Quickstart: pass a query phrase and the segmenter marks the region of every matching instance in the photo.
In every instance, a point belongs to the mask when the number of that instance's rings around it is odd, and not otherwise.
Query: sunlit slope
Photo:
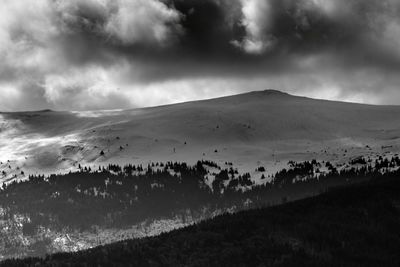
[[[376,106],[320,100],[294,96],[274,90],[266,90],[221,98],[148,108],[121,111],[69,112],[42,111],[36,112],[1,113],[0,151],[2,160],[17,160],[15,166],[38,169],[68,169],[79,163],[96,163],[113,162],[122,163],[134,161],[165,160],[194,160],[208,157],[222,161],[230,161],[247,166],[249,162],[264,162],[275,160],[274,153],[284,159],[288,159],[308,150],[316,152],[332,148],[325,144],[331,140],[342,140],[336,145],[366,147],[380,147],[390,145],[397,149],[400,133],[400,106]]]
[[[390,137],[397,137],[400,131],[400,106],[375,106],[319,100],[293,96],[276,91],[269,90],[261,92],[255,92],[223,98],[150,108],[109,112],[88,112],[78,113],[45,111],[41,112],[2,114],[7,118],[21,120],[26,127],[23,133],[39,133],[49,136],[57,135],[97,128],[104,129],[111,127],[113,132],[127,137],[138,135],[163,139],[168,138],[179,140],[186,138],[201,143],[238,141],[249,142],[264,140],[304,139],[319,140],[353,136],[380,137],[384,131]]]

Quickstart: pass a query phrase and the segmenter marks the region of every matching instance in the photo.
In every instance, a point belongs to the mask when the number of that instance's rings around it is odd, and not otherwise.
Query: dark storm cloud
[[[0,56],[3,63],[0,67],[0,88],[5,96],[0,104],[10,110],[45,105],[49,107],[68,109],[106,108],[149,105],[215,96],[236,92],[273,87],[291,92],[344,100],[358,100],[367,102],[400,103],[397,74],[400,69],[400,3],[395,0],[147,0],[77,0],[65,1],[59,0],[17,1],[5,0],[0,19]],[[90,99],[79,103],[80,96]],[[19,103],[14,107],[9,103]]]
[[[269,6],[258,10],[266,21],[258,21],[255,14],[248,13],[247,24],[243,24],[242,4],[254,2],[256,9],[260,1],[216,1],[176,0],[167,2],[182,15],[180,23],[183,29],[183,33],[175,44],[161,49],[145,46],[112,46],[108,48],[117,54],[130,57],[140,63],[145,70],[141,77],[151,80],[159,78],[167,79],[171,76],[176,77],[212,75],[210,76],[249,75],[273,74],[298,69],[299,58],[319,56],[327,60],[331,68],[341,68],[345,66],[353,68],[377,67],[392,70],[398,70],[400,61],[398,51],[393,51],[385,46],[391,42],[381,35],[391,17],[395,18],[399,13],[391,7],[397,5],[390,2],[369,0],[365,1],[335,1],[333,8],[327,6],[328,1],[312,1],[308,0],[294,1],[269,0]],[[247,51],[244,42],[249,38],[258,38],[260,43],[267,43],[265,49]],[[249,30],[250,34],[256,34],[260,36],[247,36],[246,29],[253,20],[267,25],[255,25],[263,31]]]

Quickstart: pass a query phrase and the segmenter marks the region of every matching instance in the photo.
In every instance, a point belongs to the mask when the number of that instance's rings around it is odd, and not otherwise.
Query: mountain
[[[320,100],[294,96],[274,90],[268,90],[220,98],[143,109],[75,112],[45,110],[34,112],[0,113],[0,260],[17,257],[42,256],[50,253],[77,251],[126,239],[152,236],[201,221],[226,212],[232,213],[251,208],[275,205],[319,194],[332,186],[350,185],[399,173],[400,163],[400,106],[378,106]]]
[[[50,255],[44,258],[32,258],[4,261],[0,266],[400,266],[400,256],[398,250],[400,243],[400,181],[398,172],[385,175],[377,179],[357,185],[333,189],[328,192],[318,196],[273,207],[240,212],[232,215],[227,214],[181,229],[150,238],[127,240],[79,252]]]
[[[131,163],[147,163],[151,161],[182,161],[193,163],[200,159],[209,159],[219,163],[232,162],[241,173],[248,172],[252,173],[257,166],[265,166],[267,174],[271,174],[282,168],[290,160],[308,160],[315,159],[341,162],[363,155],[376,155],[384,153],[396,154],[400,149],[400,106],[379,106],[319,100],[295,96],[273,90],[266,90],[214,99],[140,109],[103,111],[71,112],[51,111],[0,113],[0,170],[5,172],[0,177],[3,181],[25,178],[28,173],[46,173],[76,170],[79,164],[96,167],[110,163],[126,164]]]

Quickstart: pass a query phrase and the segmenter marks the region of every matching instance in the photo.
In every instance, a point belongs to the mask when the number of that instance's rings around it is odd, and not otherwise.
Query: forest
[[[374,161],[365,159],[365,164],[355,163],[345,168],[338,169],[329,162],[319,162],[315,160],[302,162],[289,162],[288,168],[278,172],[268,181],[261,185],[255,185],[249,173],[241,174],[231,168],[223,169],[214,162],[208,161],[199,161],[193,166],[178,162],[152,163],[147,166],[137,165],[120,166],[112,164],[95,170],[80,166],[79,171],[48,176],[38,175],[29,176],[28,180],[3,185],[0,191],[0,221],[4,227],[0,234],[0,246],[6,259],[21,255],[30,256],[43,256],[50,251],[51,241],[43,239],[43,232],[47,231],[80,233],[84,231],[95,232],[100,229],[124,229],[147,220],[179,217],[183,221],[190,219],[190,223],[209,218],[224,212],[237,212],[244,210],[273,206],[320,194],[333,187],[360,183],[390,175],[399,175],[400,160],[397,156],[390,159],[380,157]],[[21,225],[23,238],[29,238],[39,241],[26,248],[21,242],[9,237],[16,235],[15,225]]]
[[[227,214],[158,236],[141,239],[127,240],[74,253],[60,253],[41,258],[30,258],[4,261],[0,266],[400,266],[400,256],[398,252],[400,245],[400,172],[396,171],[386,173],[367,181],[356,184],[338,187],[316,196],[272,207],[259,208],[234,214]]]

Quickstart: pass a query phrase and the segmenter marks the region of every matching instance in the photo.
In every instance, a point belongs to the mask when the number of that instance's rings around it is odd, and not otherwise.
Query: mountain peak
[[[261,91],[261,93],[271,95],[289,95],[288,93],[281,91],[273,89],[268,89]]]
[[[250,95],[258,97],[284,97],[293,96],[285,92],[273,89],[265,89],[267,90],[258,91],[254,91],[247,93]]]

